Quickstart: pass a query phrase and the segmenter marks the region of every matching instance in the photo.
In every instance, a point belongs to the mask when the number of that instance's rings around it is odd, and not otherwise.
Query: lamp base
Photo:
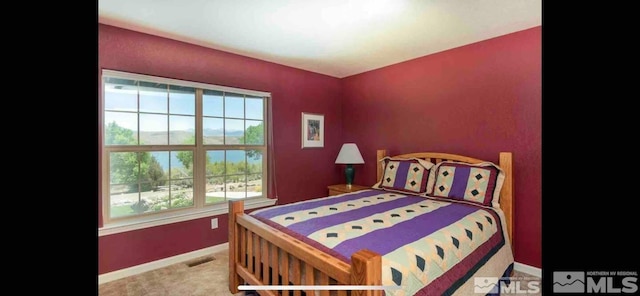
[[[355,170],[351,164],[347,164],[345,169],[346,183],[349,188],[353,182]]]

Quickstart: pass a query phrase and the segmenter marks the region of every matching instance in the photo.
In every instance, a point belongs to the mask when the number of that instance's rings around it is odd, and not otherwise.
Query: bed
[[[267,208],[245,214],[242,200],[229,202],[229,291],[239,293],[238,285],[245,284],[255,286],[322,285],[381,286],[385,289],[359,290],[313,290],[301,291],[296,288],[281,287],[277,290],[259,290],[260,295],[410,295],[468,295],[478,291],[478,279],[508,277],[513,267],[513,162],[511,152],[500,152],[498,164],[470,157],[444,153],[422,152],[388,156],[385,150],[378,150],[377,183],[370,189]],[[473,189],[473,184],[484,184],[482,189]]]

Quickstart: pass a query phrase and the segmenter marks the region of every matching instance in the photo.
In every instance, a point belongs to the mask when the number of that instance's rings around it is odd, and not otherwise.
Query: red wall
[[[354,182],[367,185],[373,184],[376,178],[375,149],[387,149],[391,155],[419,151],[447,152],[466,155],[498,162],[499,151],[512,151],[514,156],[515,210],[515,228],[514,235],[516,261],[541,268],[541,26],[526,30],[434,54],[342,79],[343,141],[357,143],[365,159],[365,164],[359,167]]]
[[[279,203],[287,203],[327,195],[326,185],[341,182],[340,168],[334,162],[342,143],[341,85],[339,79],[259,60],[106,25],[99,24],[99,70],[108,69],[256,90],[271,92],[273,105],[276,171]],[[210,217],[123,233],[99,237],[98,246],[99,274],[121,269],[227,242],[227,215],[219,215],[219,228],[210,230]],[[325,114],[325,147],[321,149],[301,149],[301,112]],[[103,222],[99,217],[99,228]]]

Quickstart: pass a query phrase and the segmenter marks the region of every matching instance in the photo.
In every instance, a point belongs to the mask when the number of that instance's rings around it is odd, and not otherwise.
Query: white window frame
[[[224,214],[228,212],[228,202],[217,203],[210,205],[205,205],[204,185],[206,181],[203,163],[194,161],[194,208],[169,210],[151,214],[137,215],[112,220],[109,216],[110,202],[109,187],[109,166],[107,154],[110,150],[105,148],[104,138],[101,145],[102,152],[100,159],[101,163],[102,205],[103,227],[98,228],[98,236],[102,236],[139,229]],[[214,90],[260,97],[264,97],[264,122],[265,132],[263,162],[263,184],[268,185],[267,139],[269,131],[267,117],[273,116],[266,111],[268,102],[271,98],[271,93],[216,85],[140,74],[103,69],[101,79],[102,91],[99,103],[101,115],[99,121],[101,137],[104,137],[104,99],[105,94],[104,85],[104,77],[138,80],[163,84],[191,87],[198,89]],[[245,209],[251,209],[274,205],[278,200],[266,198],[268,186],[263,186],[263,197],[248,197],[243,199],[245,203]],[[201,108],[196,107],[196,137],[202,135],[202,112],[198,113]],[[197,153],[206,153],[206,145],[199,145],[196,149]],[[231,150],[238,147],[238,145],[225,145],[223,149]],[[196,105],[203,103],[196,100]],[[199,174],[195,170],[202,170]],[[197,152],[203,149],[205,152]],[[200,158],[194,155],[194,159]]]

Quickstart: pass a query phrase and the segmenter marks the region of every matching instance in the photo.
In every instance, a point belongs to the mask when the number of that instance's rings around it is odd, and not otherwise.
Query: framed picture
[[[320,148],[324,147],[325,130],[324,129],[324,115],[320,114],[304,113],[303,111],[302,116],[302,148]]]

